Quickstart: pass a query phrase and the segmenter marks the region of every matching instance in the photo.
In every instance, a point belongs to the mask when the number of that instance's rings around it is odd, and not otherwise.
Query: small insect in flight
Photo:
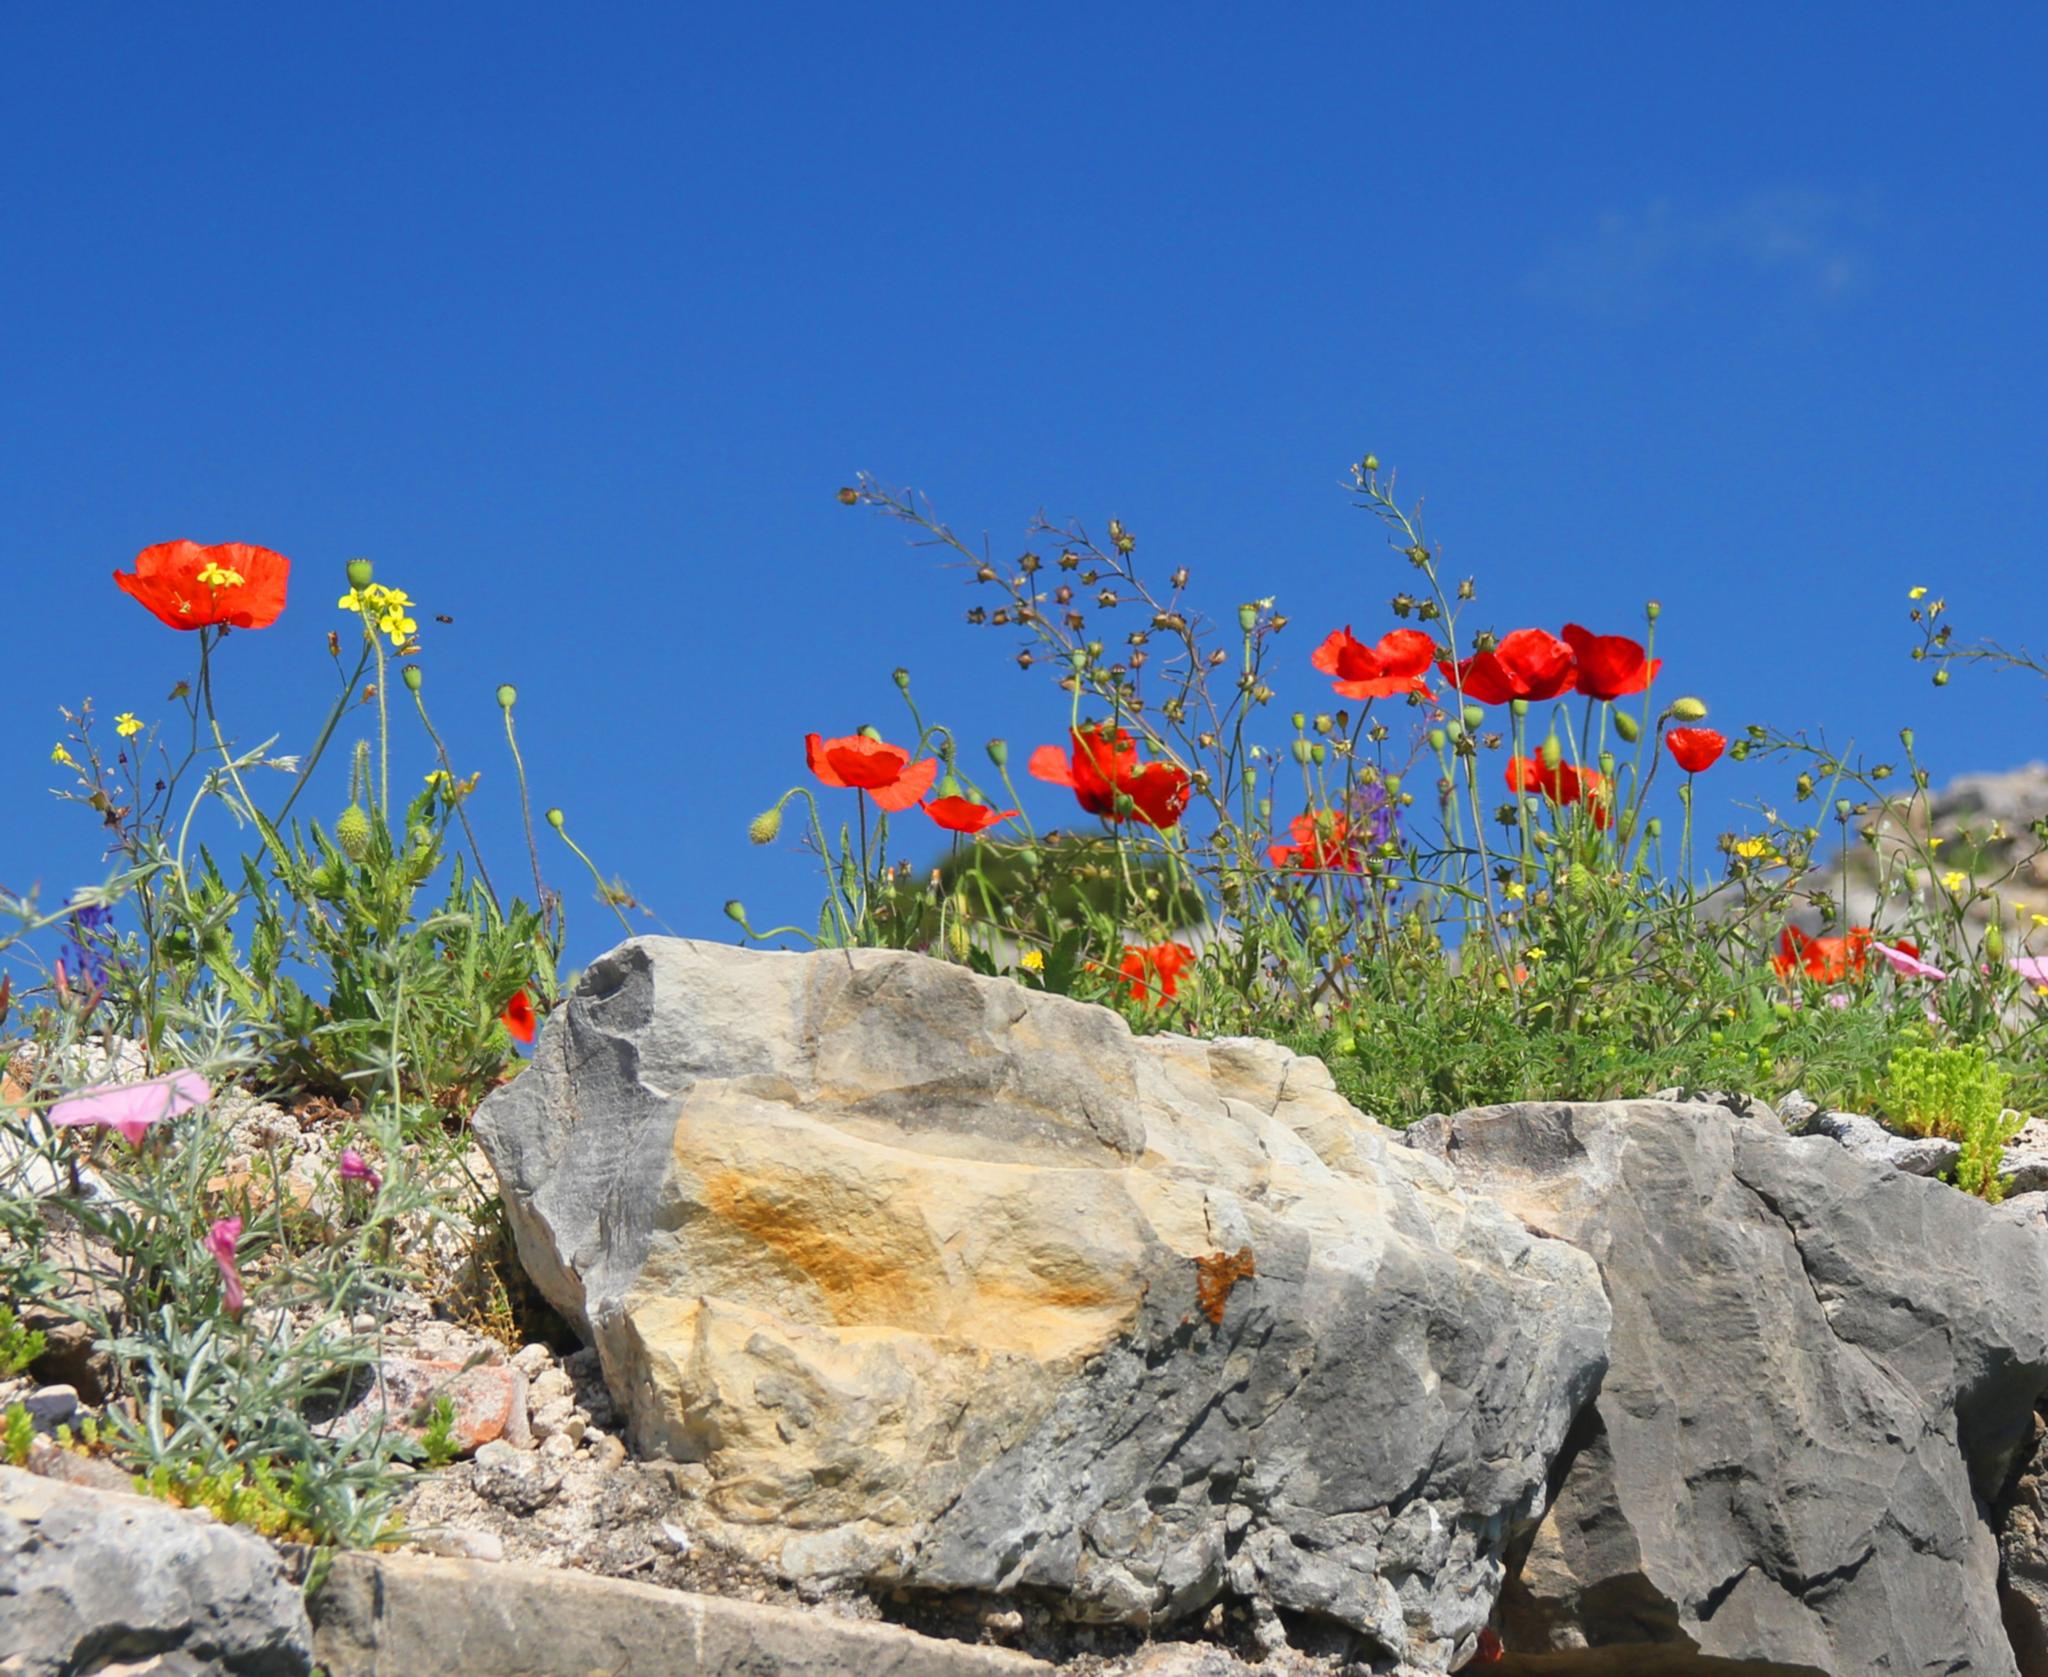
[[[437,613],[435,616],[435,621],[445,625],[452,625],[455,619],[450,615]]]

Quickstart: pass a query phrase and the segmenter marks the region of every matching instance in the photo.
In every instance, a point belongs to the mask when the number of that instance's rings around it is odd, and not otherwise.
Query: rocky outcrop
[[[591,1336],[639,1448],[703,1464],[725,1537],[789,1576],[942,1590],[1043,1592],[1080,1618],[1161,1624],[1198,1614],[1221,1593],[1349,1628],[1391,1656],[1439,1669],[1469,1657],[1491,1609],[1509,1533],[1539,1511],[1547,1468],[1602,1372],[1608,1309],[1590,1258],[1451,1186],[1449,1172],[1344,1104],[1321,1066],[1264,1043],[1133,1037],[1116,1015],[916,956],[878,951],[776,954],[646,938],[597,960],[546,1028],[530,1070],[485,1102],[475,1126],[501,1181],[522,1260],[551,1300]]]
[[[312,1669],[312,1633],[301,1597],[273,1548],[253,1534],[201,1519],[140,1495],[82,1488],[0,1465],[0,1669],[13,1677],[71,1677],[75,1673],[150,1672],[156,1677],[305,1677]]]
[[[2015,1660],[2000,1619],[1998,1550],[1986,1513],[2031,1437],[2033,1406],[2048,1383],[2048,1244],[2032,1222],[1930,1181],[1871,1164],[1824,1137],[1790,1138],[1717,1107],[1623,1103],[1505,1107],[1465,1113],[1438,1126],[1434,1139],[1466,1188],[1492,1197],[1598,1260],[1614,1309],[1610,1370],[1560,1464],[1552,1506],[1523,1542],[1501,1606],[1509,1672],[2013,1673]]]

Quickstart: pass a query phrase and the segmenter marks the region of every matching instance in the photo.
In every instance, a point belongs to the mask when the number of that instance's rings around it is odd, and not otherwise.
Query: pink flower
[[[2048,985],[2048,957],[2032,956],[2012,957],[2008,963],[2019,976],[2038,985]]]
[[[116,1129],[132,1147],[139,1146],[148,1130],[156,1123],[195,1109],[211,1099],[212,1089],[200,1074],[188,1070],[133,1084],[97,1086],[55,1103],[48,1116],[54,1127],[102,1127]]]
[[[339,1158],[338,1172],[343,1181],[363,1184],[372,1195],[381,1189],[381,1176],[366,1160],[356,1148],[348,1147],[343,1150]]]
[[[1906,947],[1890,945],[1873,940],[1869,946],[1871,950],[1885,958],[1895,973],[1901,976],[1942,981],[1948,978],[1947,972],[1922,959],[1916,951]]]
[[[246,1295],[236,1261],[237,1251],[244,1221],[238,1216],[215,1220],[201,1244],[213,1258],[221,1271],[224,1306],[231,1315],[238,1316],[246,1305]]]

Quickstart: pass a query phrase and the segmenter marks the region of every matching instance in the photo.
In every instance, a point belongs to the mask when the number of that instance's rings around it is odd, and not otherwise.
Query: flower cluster
[[[395,648],[405,648],[417,632],[418,624],[410,614],[412,603],[406,590],[388,587],[373,581],[351,589],[338,599],[337,607],[355,613],[388,637]]]

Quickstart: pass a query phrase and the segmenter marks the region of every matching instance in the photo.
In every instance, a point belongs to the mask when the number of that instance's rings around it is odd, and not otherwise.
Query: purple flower
[[[202,1243],[204,1249],[215,1261],[221,1271],[223,1303],[229,1313],[238,1317],[246,1304],[246,1296],[236,1260],[244,1220],[236,1216],[214,1221]]]
[[[211,1088],[200,1074],[188,1070],[134,1084],[101,1086],[88,1089],[55,1104],[48,1115],[53,1127],[101,1127],[116,1129],[131,1146],[139,1146],[148,1130],[158,1122],[198,1108],[211,1098]]]
[[[366,1160],[356,1148],[348,1147],[343,1150],[340,1156],[338,1170],[343,1181],[363,1184],[372,1195],[381,1189],[381,1176]]]
[[[1359,785],[1353,791],[1349,814],[1352,841],[1369,849],[1390,841],[1398,842],[1400,837],[1398,811],[1380,782]]]
[[[103,988],[107,978],[106,951],[113,943],[113,914],[104,906],[88,905],[75,910],[68,916],[68,936],[60,956],[69,979],[75,980],[89,991]]]

